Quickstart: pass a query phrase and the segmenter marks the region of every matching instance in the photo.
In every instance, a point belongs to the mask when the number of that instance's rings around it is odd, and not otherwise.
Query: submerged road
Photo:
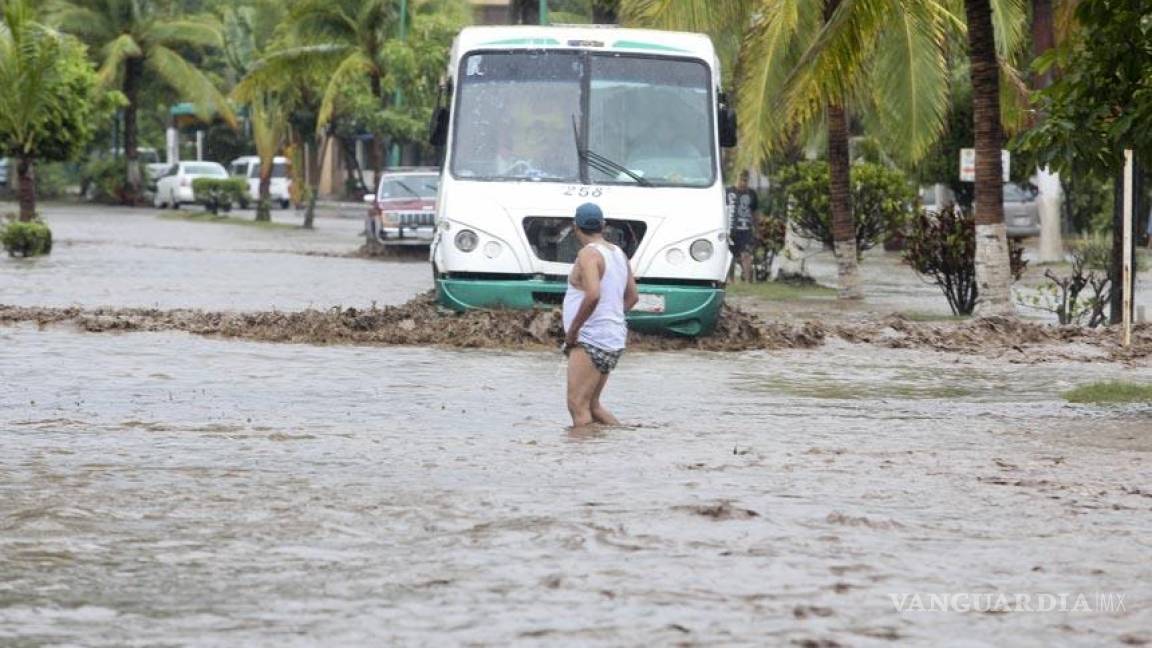
[[[766,353],[628,353],[608,390],[607,404],[635,426],[583,437],[566,431],[557,356],[552,353],[291,345],[209,339],[177,333],[86,334],[68,328],[19,324],[0,331],[0,645],[188,645],[667,644],[855,646],[882,645],[1139,645],[1152,640],[1152,489],[1152,414],[1146,408],[1069,406],[1058,395],[1071,386],[1098,379],[1152,380],[1152,370],[1101,362],[1020,365],[984,358],[833,343],[815,350]],[[47,211],[62,244],[50,259],[0,261],[0,303],[197,307],[238,310],[401,302],[428,287],[427,266],[307,255],[351,251],[357,228],[323,219],[317,232],[164,221],[143,210],[96,220],[82,209]],[[991,609],[998,601],[942,611],[916,610],[934,595],[1022,595],[1066,597],[1060,610]]]

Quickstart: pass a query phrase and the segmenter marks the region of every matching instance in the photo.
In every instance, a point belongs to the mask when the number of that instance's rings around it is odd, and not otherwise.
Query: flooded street
[[[56,206],[45,210],[56,237],[57,253],[36,261],[0,260],[0,303],[27,306],[106,306],[235,310],[323,308],[340,305],[361,307],[402,303],[418,292],[433,287],[428,264],[407,262],[372,262],[335,256],[351,253],[362,241],[362,219],[319,218],[314,232],[288,227],[302,222],[292,211],[274,210],[278,228],[172,220],[173,212],[108,208],[104,214],[86,206]],[[251,213],[236,213],[250,219]],[[189,209],[184,215],[200,213]]]
[[[634,426],[578,436],[567,430],[558,353],[545,351],[283,344],[203,337],[180,332],[86,333],[69,326],[22,322],[0,329],[0,646],[238,645],[624,645],[1142,645],[1152,642],[1152,415],[1146,407],[1069,405],[1061,392],[1094,380],[1152,381],[1148,365],[1062,361],[1031,365],[967,354],[884,348],[832,339],[815,349],[717,353],[629,351],[609,385],[605,404]],[[162,220],[142,209],[98,221],[90,208],[47,209],[59,243],[51,258],[0,261],[0,304],[27,306],[126,306],[244,310],[399,304],[432,286],[427,265],[321,256],[354,250],[359,221],[321,218],[316,232]],[[1088,611],[898,611],[892,597],[947,593],[1047,594],[1089,597]],[[1122,606],[1099,610],[1097,594],[1121,595]]]

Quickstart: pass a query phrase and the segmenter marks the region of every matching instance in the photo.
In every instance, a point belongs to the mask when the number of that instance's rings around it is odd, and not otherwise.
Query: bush
[[[1070,243],[1071,267],[1068,275],[1057,275],[1049,268],[1043,275],[1050,283],[1040,286],[1035,294],[1018,299],[1021,305],[1055,314],[1061,324],[1085,325],[1094,328],[1107,322],[1112,290],[1111,278],[1109,272],[1112,255],[1112,240],[1110,236],[1097,234]],[[1139,272],[1144,270],[1140,257],[1135,257],[1135,270]]]
[[[192,185],[195,198],[200,203],[209,211],[214,214],[218,214],[222,210],[226,212],[231,210],[232,205],[246,200],[248,189],[247,181],[242,178],[195,178]]]
[[[852,209],[856,226],[856,245],[859,253],[871,248],[889,235],[900,231],[914,212],[916,192],[901,173],[883,166],[869,163],[856,163],[851,166]],[[771,214],[784,214],[795,223],[797,231],[808,237],[822,241],[827,248],[832,246],[828,164],[822,161],[807,161],[783,167],[772,178],[772,195],[768,205]]]
[[[81,172],[81,196],[89,200],[105,204],[123,204],[129,201],[132,193],[127,183],[127,162],[125,158],[91,159],[83,168]],[[140,173],[142,178],[148,179],[147,171],[141,163]]]
[[[75,170],[64,163],[54,162],[38,165],[35,170],[35,174],[38,197],[42,199],[56,199],[65,196],[68,189],[75,181]]]
[[[50,254],[52,247],[52,236],[50,228],[43,222],[39,220],[24,222],[17,221],[9,223],[0,229],[0,242],[9,255],[27,257]]]
[[[975,220],[972,214],[959,208],[954,207],[937,212],[924,212],[913,219],[907,229],[904,259],[917,273],[928,277],[941,288],[954,315],[971,315],[979,293],[975,278]],[[1023,249],[1018,241],[1009,239],[1011,272],[1017,281],[1022,274],[1027,262],[1023,260]]]

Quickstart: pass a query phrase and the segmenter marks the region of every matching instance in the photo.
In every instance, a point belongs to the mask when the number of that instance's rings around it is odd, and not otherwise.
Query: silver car
[[[1015,238],[1038,236],[1040,232],[1040,222],[1037,199],[1037,191],[1033,188],[1012,183],[1006,183],[1003,187],[1003,201],[1004,215],[1008,236]]]

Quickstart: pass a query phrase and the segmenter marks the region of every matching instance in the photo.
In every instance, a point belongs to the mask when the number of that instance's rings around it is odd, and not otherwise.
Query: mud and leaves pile
[[[236,312],[220,311],[66,307],[60,308],[0,306],[0,323],[34,322],[42,326],[54,324],[71,325],[88,332],[181,331],[194,334],[259,341],[316,344],[405,345],[480,348],[556,349],[564,335],[560,310],[490,310],[459,313],[440,308],[430,292],[403,305],[369,309],[335,308],[325,310]],[[678,350],[731,351],[815,348],[831,338],[888,348],[909,348],[997,356],[1014,355],[1026,363],[1054,359],[1137,359],[1152,356],[1152,326],[1138,328],[1131,349],[1119,347],[1115,331],[1049,325],[1013,319],[987,319],[956,323],[921,323],[894,317],[873,321],[846,323],[769,321],[727,304],[715,329],[709,336],[694,338],[630,332],[629,348],[639,350]]]

